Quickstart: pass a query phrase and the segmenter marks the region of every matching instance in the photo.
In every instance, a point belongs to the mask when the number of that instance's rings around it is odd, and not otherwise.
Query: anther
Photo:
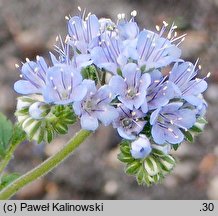
[[[132,116],[135,116],[136,114],[137,113],[133,111],[132,114]]]
[[[156,30],[159,31],[160,31],[160,28],[157,24],[156,26]]]
[[[163,21],[164,26],[167,27],[168,25],[169,24],[165,21]]]
[[[131,16],[136,17],[137,16],[137,12],[138,11],[134,10],[131,12]]]

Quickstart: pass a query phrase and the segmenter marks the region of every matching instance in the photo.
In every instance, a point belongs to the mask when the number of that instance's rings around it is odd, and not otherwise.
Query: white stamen
[[[122,19],[122,15],[120,14],[117,15],[118,20]]]
[[[164,26],[167,27],[168,25],[169,24],[165,21],[163,21]]]
[[[209,78],[211,76],[211,72],[208,72],[207,76],[205,77]]]
[[[163,89],[164,92],[168,87],[169,86],[165,86]]]
[[[29,58],[26,58],[26,62],[30,62]]]
[[[134,10],[131,12],[131,16],[136,17],[137,16],[137,12],[138,11]]]
[[[77,7],[79,11],[82,11],[80,6]]]
[[[170,120],[170,122],[173,126],[174,123],[173,120]]]
[[[37,55],[36,58],[37,61],[41,60],[40,59],[39,55]]]
[[[18,75],[21,77],[19,78],[23,78],[23,75],[22,74]]]
[[[17,68],[21,67],[17,64],[15,64],[15,67]]]
[[[187,71],[190,72],[191,70],[192,69],[188,68]]]
[[[132,116],[135,116],[136,114],[137,113],[133,111],[132,114]]]
[[[160,31],[160,26],[156,25],[156,30],[159,31]]]
[[[131,89],[128,89],[127,91],[128,95],[131,91]]]
[[[65,44],[67,44],[70,40],[70,36],[68,34],[65,39]]]
[[[161,81],[159,80],[155,80],[154,83],[159,83]]]
[[[202,68],[202,66],[200,65],[198,67],[200,71]]]
[[[170,128],[168,128],[168,131],[172,132],[174,131]]]
[[[59,36],[56,36],[56,39],[55,39],[57,43],[59,40]]]
[[[69,17],[67,16],[64,17],[66,18],[64,19],[69,20]]]
[[[123,12],[121,15],[122,19],[126,18],[125,17],[125,14]]]
[[[34,70],[34,72],[38,72],[39,70],[39,68],[37,66]]]
[[[151,38],[151,35],[149,34],[148,33],[147,38]]]

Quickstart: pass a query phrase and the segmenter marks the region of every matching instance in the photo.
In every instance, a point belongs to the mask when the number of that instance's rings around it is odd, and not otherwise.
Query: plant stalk
[[[0,193],[0,200],[5,200],[10,198],[11,197],[18,191],[26,185],[39,178],[43,176],[52,170],[69,156],[91,133],[90,131],[84,130],[80,130],[61,150],[52,156],[36,167],[14,181],[3,189]]]

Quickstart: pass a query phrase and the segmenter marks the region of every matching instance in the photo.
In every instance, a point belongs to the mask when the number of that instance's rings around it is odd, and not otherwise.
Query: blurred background
[[[19,73],[13,66],[28,57],[32,60],[37,54],[48,58],[48,50],[52,50],[57,34],[66,35],[66,23],[64,17],[69,14],[76,15],[78,5],[94,13],[99,17],[108,17],[116,20],[117,13],[124,13],[128,16],[133,9],[137,10],[138,14],[136,18],[142,28],[147,28],[153,30],[156,24],[161,24],[163,20],[170,22],[175,21],[179,29],[179,34],[187,33],[187,37],[181,47],[183,51],[182,57],[187,60],[194,61],[199,57],[202,68],[201,76],[205,76],[210,70],[212,75],[209,81],[209,87],[205,95],[209,105],[207,117],[209,123],[203,134],[196,138],[195,143],[184,143],[175,154],[179,161],[172,174],[167,176],[162,184],[149,187],[138,186],[134,178],[124,175],[123,166],[117,159],[119,137],[113,129],[103,127],[97,132],[70,157],[60,166],[44,177],[27,186],[16,195],[14,199],[218,199],[218,0],[134,0],[53,0],[0,0],[0,111],[8,115],[11,120],[15,121],[13,115],[16,105],[16,94],[13,90],[13,84],[19,77]],[[79,127],[78,124],[70,129],[70,135],[56,138],[50,145],[40,145],[26,142],[19,146],[14,158],[8,166],[8,170],[23,173],[35,166],[60,149]]]

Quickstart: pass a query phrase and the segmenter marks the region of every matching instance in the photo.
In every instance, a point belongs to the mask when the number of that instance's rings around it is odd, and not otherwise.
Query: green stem
[[[46,174],[53,169],[65,159],[83,142],[91,133],[90,131],[84,130],[80,130],[61,150],[52,156],[32,170],[28,172],[14,181],[0,192],[0,200],[4,200],[8,199],[16,193],[16,192],[29,183]]]

